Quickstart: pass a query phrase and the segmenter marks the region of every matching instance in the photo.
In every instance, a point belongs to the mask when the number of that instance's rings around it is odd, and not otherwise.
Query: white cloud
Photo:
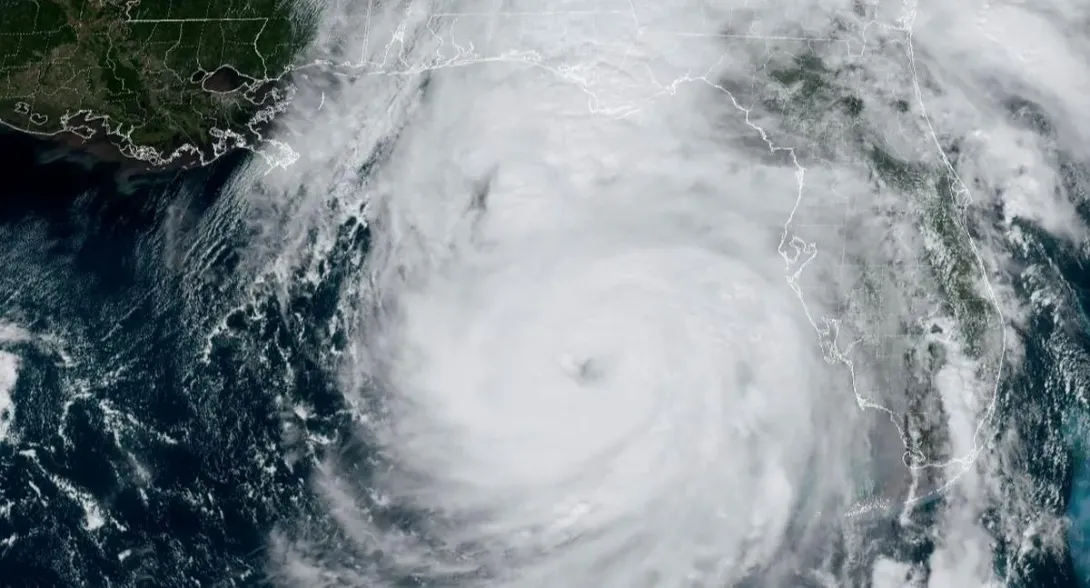
[[[19,358],[12,354],[0,351],[0,443],[9,442],[12,434],[16,408],[11,394],[18,376]]]
[[[347,38],[351,75],[303,100],[324,106],[285,125],[304,129],[297,166],[265,177],[247,203],[263,232],[262,251],[282,273],[328,251],[336,224],[365,207],[376,241],[356,302],[371,321],[351,350],[349,398],[363,382],[382,382],[392,420],[360,416],[393,464],[370,495],[445,515],[424,525],[430,544],[380,526],[351,487],[322,476],[332,516],[355,544],[347,552],[381,549],[395,568],[436,575],[484,567],[497,586],[630,586],[653,577],[663,586],[681,585],[689,574],[728,584],[762,563],[789,575],[819,539],[794,508],[819,520],[818,510],[844,508],[858,497],[860,471],[899,469],[900,447],[880,451],[881,467],[868,462],[871,442],[897,436],[887,414],[859,411],[854,392],[888,405],[895,424],[907,404],[899,354],[912,347],[901,329],[938,310],[933,277],[901,270],[866,299],[851,281],[924,260],[920,218],[900,193],[878,190],[859,162],[810,160],[798,206],[800,171],[788,150],[769,155],[768,144],[842,154],[854,136],[845,132],[832,147],[792,131],[763,102],[756,69],[803,47],[789,39],[750,39],[746,35],[831,35],[830,14],[855,27],[838,58],[865,66],[870,121],[898,155],[933,167],[941,160],[933,138],[990,132],[960,171],[990,183],[1009,183],[1004,211],[1073,235],[1069,204],[1055,199],[1040,146],[1009,125],[994,124],[999,107],[974,95],[1003,58],[965,57],[970,41],[948,39],[949,23],[973,14],[974,6],[924,4],[913,21],[928,121],[915,110],[897,119],[881,101],[900,96],[915,100],[902,21],[903,3],[883,3],[865,17],[854,16],[851,3],[625,3],[565,3],[566,12],[515,2],[506,15],[477,2],[475,14],[428,19],[421,3],[411,15],[389,5],[367,15],[366,43],[353,36],[366,15],[329,9],[320,43],[328,48]],[[934,383],[948,410],[953,458],[972,453],[993,373],[949,347],[950,362]],[[988,581],[988,537],[958,523],[958,553],[942,550],[932,560],[933,584]],[[825,365],[816,330],[823,316],[841,319],[842,349],[858,337],[854,367],[867,390],[854,390],[843,365]],[[789,217],[795,234],[815,255],[799,283],[809,317],[790,288],[776,249]],[[289,563],[310,584],[320,573],[319,558]],[[875,494],[885,502],[905,497],[900,475]],[[885,560],[873,574],[893,587],[900,567]],[[422,63],[442,61],[421,96]],[[1046,71],[1022,77],[1050,81],[1055,95],[1066,89]],[[328,583],[348,582],[346,569],[330,566]],[[471,46],[483,59],[462,59]],[[791,522],[803,530],[787,541]]]

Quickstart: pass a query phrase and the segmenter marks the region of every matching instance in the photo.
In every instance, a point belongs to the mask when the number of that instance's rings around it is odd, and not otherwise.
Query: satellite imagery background
[[[1083,0],[252,0],[0,0],[0,586],[292,586],[570,588],[826,587],[933,588],[1090,586],[1090,200],[1090,2]]]

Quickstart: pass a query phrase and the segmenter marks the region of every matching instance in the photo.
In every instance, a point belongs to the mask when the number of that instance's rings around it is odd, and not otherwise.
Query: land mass
[[[290,89],[282,81],[311,35],[307,16],[286,0],[0,0],[0,125],[39,136],[55,136],[69,145],[84,145],[102,158],[130,161],[153,167],[204,164],[237,147],[257,145],[263,127],[290,97]]]

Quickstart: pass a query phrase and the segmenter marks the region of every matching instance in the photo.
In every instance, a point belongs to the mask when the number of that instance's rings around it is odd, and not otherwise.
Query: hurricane
[[[127,137],[123,146],[0,130],[6,182],[0,192],[0,491],[0,584],[19,586],[213,586],[289,588],[1070,588],[1090,586],[1090,277],[1089,4],[1081,0],[295,0],[209,10],[144,1],[87,5],[107,20],[71,20],[58,7],[40,10],[63,27],[40,43],[90,43],[75,21],[148,45],[103,45],[107,92],[142,112],[67,119]],[[43,89],[38,102],[0,106],[46,129],[35,108],[68,100],[68,66],[9,41],[28,68],[8,76]],[[139,140],[169,146],[193,133],[174,161],[135,147]],[[157,126],[110,125],[143,117],[155,112]]]
[[[750,173],[724,174],[731,161],[699,139],[668,140],[671,124],[644,122],[663,115],[586,121],[584,96],[573,88],[519,79],[487,82],[488,92],[474,92],[474,112],[439,136],[413,137],[427,145],[444,142],[460,157],[503,161],[478,193],[460,186],[393,187],[400,196],[380,204],[375,223],[394,236],[377,250],[375,288],[390,299],[373,362],[380,386],[391,394],[389,422],[377,435],[398,468],[386,492],[473,524],[439,534],[456,554],[467,549],[496,572],[498,585],[555,585],[579,578],[605,587],[655,582],[679,586],[690,576],[736,581],[752,566],[768,561],[792,515],[844,493],[842,477],[817,476],[817,471],[844,471],[852,464],[851,431],[859,433],[851,394],[836,395],[825,366],[812,344],[813,332],[781,275],[783,263],[773,248],[793,193],[786,189],[776,205],[754,195]],[[536,96],[531,110],[512,108],[524,91]],[[407,155],[415,166],[445,165]],[[463,208],[451,227],[449,209]],[[405,267],[411,278],[401,279],[395,267]],[[685,174],[673,168],[687,159]],[[513,147],[526,140],[534,149]]]
[[[916,128],[887,149],[917,150],[922,162],[891,172],[837,161],[846,151],[880,150],[844,123],[797,120],[793,102],[827,90],[808,68],[875,76],[867,67],[914,67],[910,7],[869,5],[682,3],[656,5],[620,2],[432,7],[421,4],[367,10],[368,38],[392,39],[345,51],[373,70],[398,72],[390,82],[378,74],[332,82],[303,126],[340,138],[345,120],[375,122],[339,143],[316,144],[297,164],[336,181],[329,195],[298,199],[289,218],[312,218],[306,232],[329,231],[329,206],[360,215],[370,243],[358,283],[343,300],[359,320],[341,366],[343,391],[358,409],[357,450],[328,462],[317,480],[343,542],[313,536],[283,545],[279,573],[304,585],[384,585],[405,577],[427,586],[746,586],[842,585],[874,561],[851,544],[881,518],[912,528],[955,483],[974,469],[1008,349],[1000,286],[956,215],[942,219],[965,275],[947,275],[972,292],[973,317],[927,296],[937,285],[915,269],[928,258],[911,214],[898,208],[895,173],[934,164],[940,191],[952,202],[972,197],[931,126],[918,77],[896,91],[877,83],[872,95],[839,99],[836,107],[914,108]],[[901,387],[919,379],[920,361],[935,364],[935,385],[907,395]],[[333,145],[359,155],[362,167],[323,164]],[[329,37],[352,20],[339,11]],[[885,359],[895,353],[910,353],[907,364]],[[815,36],[810,25],[835,27]]]

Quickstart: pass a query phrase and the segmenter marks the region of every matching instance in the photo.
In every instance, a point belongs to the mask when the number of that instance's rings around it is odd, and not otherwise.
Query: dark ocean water
[[[1017,293],[1026,300],[1034,293],[1048,292],[1049,302],[1036,306],[1020,336],[1024,350],[1024,362],[1002,385],[992,444],[1014,449],[1007,452],[1000,489],[1014,504],[1024,504],[1025,513],[1006,513],[1007,523],[1020,522],[1015,538],[1024,533],[1026,543],[1000,541],[997,545],[995,566],[1016,585],[1067,588],[1090,585],[1090,489],[1090,431],[1087,406],[1090,381],[1090,270],[1086,251],[1036,228],[1022,223],[1021,228],[1027,245],[1024,253],[1015,256],[1022,268],[1034,267],[1013,282]],[[1068,518],[1068,525],[1059,531],[1067,537],[1062,550],[1043,548],[1050,530],[1037,524],[1043,517]],[[1002,517],[993,511],[987,522],[998,526]],[[1086,219],[1088,210],[1079,211]]]
[[[41,141],[2,133],[0,154],[7,170],[0,186],[0,326],[13,325],[28,333],[23,339],[0,340],[0,350],[20,358],[12,432],[0,447],[0,586],[268,586],[269,539],[279,534],[320,543],[342,540],[308,481],[319,460],[336,451],[361,486],[375,463],[367,446],[352,436],[352,415],[335,382],[339,355],[359,317],[346,316],[343,299],[367,252],[370,235],[358,217],[344,222],[332,250],[284,284],[247,261],[244,254],[255,232],[239,212],[229,181],[248,162],[244,154],[224,158],[209,168],[120,180],[117,165],[96,164]],[[1090,575],[1090,413],[1086,399],[1090,375],[1090,268],[1087,254],[1026,225],[1029,247],[1021,262],[1048,268],[1015,284],[1025,297],[1045,284],[1063,295],[1064,307],[1037,311],[1025,332],[1025,365],[1003,385],[994,443],[1018,437],[1021,449],[1009,457],[1010,481],[1002,487],[1036,512],[1072,516],[1067,550],[1021,550],[1021,546],[999,542],[995,565],[1015,586],[1067,588]],[[378,522],[410,531],[421,515],[393,507],[372,510]],[[996,526],[1009,518],[993,513]],[[421,585],[403,575],[402,585]]]
[[[322,280],[289,295],[288,303],[239,276],[239,253],[249,230],[224,207],[225,183],[246,161],[242,154],[205,169],[118,182],[117,165],[91,165],[77,154],[60,152],[44,142],[0,134],[0,157],[5,163],[0,198],[0,325],[14,325],[28,333],[24,340],[0,341],[0,349],[20,358],[12,433],[0,447],[0,514],[0,539],[0,586],[223,586],[263,584],[267,540],[277,521],[305,518],[311,493],[307,481],[313,451],[292,445],[300,430],[334,439],[343,425],[340,398],[323,365],[328,336],[309,327],[329,323],[337,280]],[[289,406],[298,401],[310,405],[306,422],[293,424]]]
[[[1038,235],[1038,243],[1067,294],[1066,307],[1054,321],[1039,320],[1038,330],[1028,338],[1034,370],[1026,375],[1040,377],[1026,388],[1034,395],[1024,400],[1026,406],[1050,406],[1038,425],[1044,432],[1041,448],[1050,448],[1034,454],[1038,471],[1057,480],[1063,500],[1064,513],[1069,517],[1068,542],[1071,565],[1081,587],[1090,586],[1090,268],[1085,251],[1076,251],[1042,235]],[[1051,451],[1053,446],[1062,446],[1063,451]],[[1088,211],[1082,210],[1085,219]]]

